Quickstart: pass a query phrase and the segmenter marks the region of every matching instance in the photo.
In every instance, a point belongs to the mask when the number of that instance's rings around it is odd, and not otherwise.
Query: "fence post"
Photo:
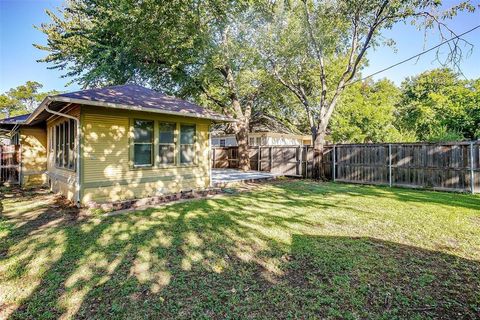
[[[273,166],[272,161],[272,147],[269,147],[269,159],[270,171],[268,172],[272,172],[273,167],[271,166]]]
[[[392,187],[392,145],[390,144],[388,145],[389,163],[389,187]]]
[[[300,146],[297,146],[296,151],[296,174],[298,175],[300,172],[299,162],[300,160]]]
[[[215,168],[216,156],[216,152],[215,148],[211,148],[212,152],[212,163],[213,161],[212,167]]]
[[[474,165],[474,145],[473,141],[471,142],[470,143],[470,171],[471,189],[471,193],[474,194],[475,192],[475,184]]]
[[[262,148],[261,146],[257,147],[260,149],[258,149],[257,158],[257,171],[261,171],[261,152]]]
[[[333,160],[333,180],[335,183],[336,179],[336,145],[333,145],[333,152],[332,156]]]
[[[308,146],[306,146],[305,149],[306,150],[305,153],[305,173],[307,180],[308,178]]]

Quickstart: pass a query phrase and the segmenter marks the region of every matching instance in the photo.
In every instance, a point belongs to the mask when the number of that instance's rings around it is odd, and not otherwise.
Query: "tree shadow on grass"
[[[480,293],[479,262],[460,258],[455,256],[371,238],[362,238],[315,236],[298,233],[299,227],[317,226],[301,213],[286,214],[290,205],[307,206],[307,201],[299,200],[305,191],[277,185],[275,193],[268,191],[224,199],[194,201],[125,215],[95,218],[71,223],[54,224],[38,232],[35,239],[45,237],[42,245],[36,243],[27,229],[15,234],[27,238],[6,255],[7,260],[24,251],[28,254],[17,259],[16,264],[24,268],[19,278],[28,282],[27,273],[39,266],[36,259],[41,255],[39,280],[11,314],[11,319],[68,318],[163,318],[340,318],[474,318],[479,316]],[[268,204],[260,203],[265,199],[291,201],[282,212],[268,211]]]
[[[386,186],[369,186],[356,184],[328,183],[327,191],[329,188],[331,192],[339,192],[347,194],[351,196],[366,197],[385,197],[402,201],[403,202],[422,203],[426,203],[434,205],[440,205],[448,207],[456,207],[476,210],[480,210],[480,196],[463,193],[448,192],[425,190],[427,189],[413,189],[396,187],[390,188]]]
[[[297,235],[292,235],[291,257],[283,280],[290,291],[298,290],[292,299],[301,301],[303,296],[310,297],[306,313],[338,318],[390,318],[471,319],[480,317],[480,265],[478,261],[464,259],[451,255],[367,237],[328,237]]]

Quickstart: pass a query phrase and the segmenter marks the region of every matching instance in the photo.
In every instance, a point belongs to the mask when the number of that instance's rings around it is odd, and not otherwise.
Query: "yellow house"
[[[233,120],[186,101],[135,85],[125,85],[87,90],[47,97],[34,112],[21,121],[0,121],[0,127],[10,129],[21,147],[21,160],[20,181],[23,186],[48,185],[53,192],[58,192],[80,205],[92,202],[106,202],[148,197],[191,190],[200,190],[209,187],[211,181],[209,130],[212,123]]]

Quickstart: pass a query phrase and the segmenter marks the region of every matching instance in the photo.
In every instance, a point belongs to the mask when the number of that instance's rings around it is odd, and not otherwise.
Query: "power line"
[[[438,48],[443,45],[451,41],[459,38],[466,34],[467,34],[479,28],[480,28],[480,25],[478,25],[473,28],[453,37],[442,42],[433,47],[432,47],[417,54],[401,61],[378,71],[362,78],[354,81],[349,84],[352,84],[361,81],[393,68],[404,63],[416,58],[420,57],[420,56]]]

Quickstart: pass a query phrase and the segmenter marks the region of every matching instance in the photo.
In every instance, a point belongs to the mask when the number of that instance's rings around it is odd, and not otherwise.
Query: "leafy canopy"
[[[59,92],[54,90],[47,92],[39,92],[43,85],[34,81],[28,81],[23,85],[13,88],[6,92],[0,95],[0,115],[6,118],[32,112],[45,97],[49,95],[58,94]]]

